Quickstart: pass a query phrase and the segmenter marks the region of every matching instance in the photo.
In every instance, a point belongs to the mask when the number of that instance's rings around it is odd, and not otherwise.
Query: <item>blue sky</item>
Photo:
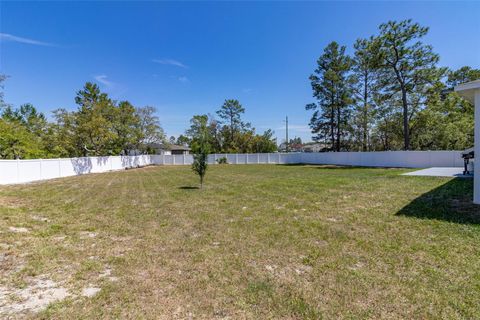
[[[283,119],[288,114],[290,122],[290,136],[298,136],[310,141],[308,125],[310,113],[304,110],[304,105],[313,101],[308,77],[314,69],[316,60],[326,45],[334,40],[351,48],[356,38],[372,36],[381,22],[410,18],[431,28],[426,40],[441,57],[441,65],[455,68],[465,65],[480,68],[480,2],[386,2],[109,2],[1,2],[0,6],[0,73],[10,75],[5,87],[5,101],[17,106],[29,102],[46,114],[57,108],[77,109],[74,100],[75,93],[88,81],[96,82],[116,100],[127,99],[137,106],[152,105],[156,107],[162,124],[168,135],[177,135],[184,132],[192,115],[215,112],[226,98],[238,98],[246,109],[245,119],[250,122],[261,132],[267,128],[273,128],[280,139],[285,135]]]

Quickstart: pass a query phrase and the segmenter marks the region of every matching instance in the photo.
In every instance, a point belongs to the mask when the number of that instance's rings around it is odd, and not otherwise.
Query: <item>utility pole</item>
[[[286,116],[286,121],[285,119],[286,123],[286,151],[288,154],[289,150],[289,142],[288,138],[289,140],[288,135],[288,116]]]

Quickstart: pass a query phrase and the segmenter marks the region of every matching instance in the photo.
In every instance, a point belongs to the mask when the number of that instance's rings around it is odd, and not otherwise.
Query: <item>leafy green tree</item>
[[[125,155],[129,155],[129,150],[134,149],[138,146],[138,143],[143,136],[140,127],[140,119],[134,106],[127,101],[121,101],[114,110],[115,113],[113,119],[113,127],[116,138],[114,150],[115,154],[123,153]]]
[[[392,105],[382,100],[376,101],[376,121],[372,131],[372,150],[383,150],[381,151],[399,150],[403,148],[403,132],[401,124],[402,118],[401,112],[398,112],[398,105],[395,109]]]
[[[4,81],[8,78],[4,75],[0,75],[0,158],[5,159],[26,159],[36,157],[41,158],[46,157],[46,153],[43,148],[41,139],[46,122],[45,118],[42,114],[37,112],[33,106],[28,104],[20,107],[20,109],[14,109],[4,101]]]
[[[145,146],[150,143],[163,141],[164,135],[153,107],[136,108],[127,101],[122,101],[117,104],[110,99],[106,93],[102,93],[97,85],[90,83],[86,83],[83,89],[77,92],[75,100],[78,105],[78,111],[68,111],[64,109],[58,109],[53,112],[55,121],[50,123],[42,113],[38,112],[32,104],[25,104],[16,109],[4,103],[3,98],[3,90],[0,91],[1,104],[2,136],[0,150],[0,156],[14,158],[37,157],[71,157],[93,155],[106,155],[129,154],[129,150],[136,149],[145,150]],[[5,78],[0,76],[0,87]]]
[[[208,133],[209,151],[213,153],[225,153],[236,152],[241,153],[264,152],[272,152],[277,149],[276,140],[273,136],[273,131],[269,130],[260,135],[255,133],[255,129],[248,123],[242,122],[241,115],[246,110],[235,100],[225,100],[224,104],[217,114],[223,116],[222,122],[218,121],[211,115],[197,115],[192,118],[190,127],[186,132],[186,136],[180,136],[176,144],[181,144],[180,138],[183,138],[183,143],[187,143],[191,146],[195,143],[203,124],[206,123]],[[222,127],[221,123],[226,123]]]
[[[53,111],[55,122],[52,129],[54,133],[55,141],[55,146],[57,151],[61,157],[75,157],[82,156],[85,154],[82,142],[79,137],[77,133],[76,120],[77,112],[70,112],[65,109],[61,108]]]
[[[16,110],[10,106],[5,104],[1,117],[2,123],[0,127],[0,157],[11,159],[22,159],[36,157],[46,158],[50,156],[44,144],[47,134],[48,123],[44,115],[38,112],[32,104],[25,104]]]
[[[209,129],[211,137],[211,153],[227,152],[231,152],[228,150],[230,150],[226,143],[227,138],[228,134],[226,130],[226,126],[222,127],[219,121],[215,119],[214,115],[208,114],[209,122]]]
[[[190,140],[187,136],[180,134],[176,140],[176,144],[179,145],[184,146],[188,146],[190,144]]]
[[[117,136],[113,129],[114,111],[114,105],[106,93],[101,93],[99,87],[95,84],[87,82],[83,89],[77,92],[75,101],[80,106],[75,118],[76,122],[76,133],[82,145],[83,155],[88,156],[88,155],[99,156],[116,154],[113,149],[115,140]]]
[[[212,138],[210,130],[208,130],[209,126],[209,123],[210,119],[208,115],[205,114],[201,115],[194,115],[190,121],[190,128],[186,131],[186,135],[189,137],[191,149],[196,144],[198,144],[197,138],[198,139],[204,134],[206,134],[202,131],[205,130],[204,127],[208,128],[206,129],[208,134],[206,137],[211,141]]]
[[[224,144],[233,151],[238,148],[238,141],[236,141],[237,136],[243,132],[246,129],[250,127],[250,124],[242,121],[241,116],[245,111],[245,110],[238,100],[232,99],[227,99],[221,107],[217,112],[217,114],[221,120],[220,124],[225,124],[224,136],[225,138]]]
[[[400,22],[390,21],[379,26],[380,34],[373,40],[378,42],[378,56],[380,60],[380,74],[378,78],[383,92],[383,99],[391,101],[396,100],[400,102],[402,114],[404,149],[409,151],[411,130],[410,121],[422,107],[429,88],[439,81],[444,70],[436,67],[440,57],[434,53],[431,46],[423,44],[419,39],[423,38],[428,32],[428,27],[423,27],[409,19]]]
[[[192,169],[200,178],[200,186],[202,189],[205,175],[207,170],[208,164],[208,154],[210,153],[211,147],[210,143],[211,141],[211,133],[209,129],[208,120],[208,115],[197,115],[192,118],[189,133],[192,138],[191,148],[192,150],[194,160],[192,165]]]
[[[196,143],[197,138],[200,134],[201,128],[203,123],[206,123],[210,148],[210,152],[214,153],[223,152],[224,149],[222,149],[224,136],[225,131],[220,131],[218,127],[218,122],[210,115],[203,114],[205,115],[196,115],[191,119],[190,124],[190,128],[186,130],[186,136],[183,137],[184,141],[187,141],[191,148],[194,143]]]
[[[2,117],[9,121],[15,121],[22,125],[26,127],[27,130],[36,135],[40,138],[44,135],[47,125],[47,121],[45,115],[37,111],[35,107],[31,104],[25,104],[14,110],[11,106],[7,106],[4,110]]]
[[[451,69],[448,73],[448,76],[446,84],[451,87],[454,87],[460,84],[480,79],[480,69],[474,69],[468,66],[463,66],[457,70],[451,71]]]
[[[19,159],[40,158],[44,158],[46,155],[42,147],[38,142],[38,137],[28,130],[24,125],[17,121],[13,121],[2,118],[0,118],[0,158],[7,159]]]
[[[315,141],[326,140],[331,146],[331,150],[340,151],[344,145],[341,140],[348,134],[349,121],[351,116],[352,92],[349,74],[352,64],[352,59],[345,54],[346,46],[341,46],[335,42],[331,42],[324,50],[324,52],[317,61],[317,68],[310,77],[311,85],[313,92],[313,96],[319,101],[316,103],[311,103],[306,106],[306,110],[313,110],[314,112],[310,121],[310,126],[315,136],[313,137]]]
[[[416,117],[412,119],[413,125],[415,128],[415,133],[412,137],[412,145],[415,149],[424,150],[460,150],[468,148],[473,145],[474,135],[474,106],[470,102],[463,99],[456,93],[452,92],[444,96],[442,92],[445,86],[439,82],[436,87],[430,94],[427,100],[426,107],[418,113]],[[467,77],[462,77],[462,81],[468,81],[474,80]]]
[[[165,142],[165,134],[160,124],[159,118],[155,115],[156,111],[155,107],[151,106],[144,107],[136,108],[136,114],[139,120],[138,127],[140,132],[139,149],[146,151],[148,145],[154,143],[160,144]]]
[[[273,152],[277,150],[277,145],[276,138],[273,137],[274,133],[271,129],[267,129],[263,134],[257,134],[254,136],[253,143],[253,148],[252,152],[259,153],[269,153]]]

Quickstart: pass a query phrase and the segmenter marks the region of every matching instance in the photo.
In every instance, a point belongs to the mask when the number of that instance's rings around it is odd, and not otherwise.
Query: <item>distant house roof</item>
[[[153,143],[149,143],[148,146],[155,149],[167,150],[176,151],[189,151],[192,149],[190,148],[185,146],[179,145],[167,144]]]
[[[461,84],[455,87],[454,90],[457,92],[466,99],[470,101],[471,103],[475,103],[474,100],[474,95],[477,90],[480,90],[480,79]]]
[[[190,148],[185,146],[179,145],[169,145],[168,147],[169,149],[167,150],[170,150],[175,151],[173,150],[180,151],[189,151],[192,149]]]

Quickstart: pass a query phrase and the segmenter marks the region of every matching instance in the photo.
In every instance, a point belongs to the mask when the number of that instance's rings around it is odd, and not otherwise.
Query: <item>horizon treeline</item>
[[[317,67],[309,78],[316,102],[307,105],[305,109],[313,111],[310,123],[314,140],[325,145],[324,151],[373,151],[396,150],[461,150],[473,146],[474,126],[474,106],[450,89],[461,83],[480,79],[480,70],[467,66],[454,70],[439,66],[439,55],[433,51],[433,47],[420,41],[430,30],[410,20],[398,21],[390,21],[379,26],[378,33],[367,39],[358,39],[353,45],[353,54],[348,56],[346,47],[334,41],[328,44],[317,61]]]
[[[33,104],[25,104],[15,109],[3,101],[3,91],[0,91],[0,158],[9,159],[56,158],[69,157],[121,155],[128,155],[132,150],[136,153],[149,153],[149,144],[164,142],[165,136],[155,112],[155,108],[150,106],[142,107],[135,107],[128,101],[115,101],[109,98],[107,94],[100,91],[98,85],[87,82],[82,90],[76,93],[75,101],[78,107],[76,111],[69,111],[61,108],[53,111],[53,121],[48,121],[44,114],[37,111]],[[0,83],[5,80],[6,76],[0,76]]]
[[[189,145],[194,149],[201,139],[201,141],[208,144],[211,153],[265,153],[277,151],[277,143],[273,130],[268,129],[262,134],[257,134],[255,129],[250,123],[246,122],[242,119],[245,109],[237,99],[226,99],[222,105],[216,112],[216,116],[208,114],[194,115],[190,121],[190,128],[185,131],[185,135],[181,135],[176,139],[172,136],[169,142],[184,145]],[[201,129],[206,127],[206,131]]]
[[[158,144],[166,146],[171,143],[194,146],[198,138],[198,125],[204,122],[208,129],[208,140],[212,152],[222,153],[233,152],[272,152],[277,150],[276,139],[273,138],[273,130],[268,130],[261,134],[256,134],[250,123],[244,122],[241,117],[245,110],[237,100],[226,100],[217,113],[219,120],[210,115],[197,115],[192,118],[190,127],[185,134],[167,141],[154,106],[135,107],[128,101],[116,101],[111,99],[108,94],[100,91],[99,86],[88,81],[83,88],[76,93],[75,100],[78,109],[72,112],[62,108],[53,111],[53,121],[48,121],[45,115],[37,110],[32,104],[27,103],[15,108],[3,101],[3,90],[0,90],[0,159],[26,159],[143,154],[154,153]],[[0,74],[0,89],[2,89],[6,76]]]

